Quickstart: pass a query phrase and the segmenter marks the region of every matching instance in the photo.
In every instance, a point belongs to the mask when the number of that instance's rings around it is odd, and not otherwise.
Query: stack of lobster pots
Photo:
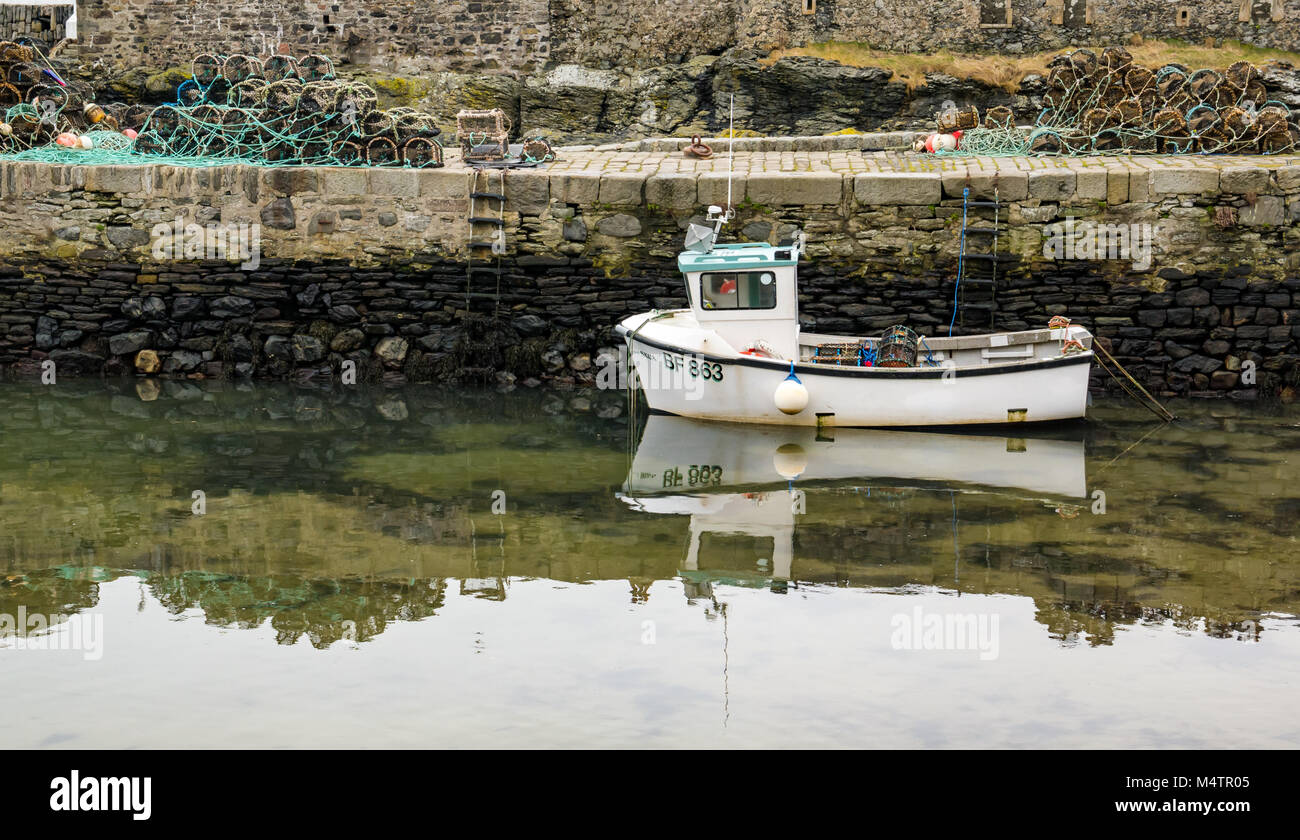
[[[134,147],[137,152],[162,155],[237,158],[278,163],[432,167],[443,166],[442,148],[437,138],[440,132],[433,116],[405,107],[379,109],[375,90],[364,83],[337,79],[331,59],[317,54],[297,59],[289,55],[276,55],[264,60],[244,54],[225,56],[202,54],[193,60],[192,77],[178,87],[176,103],[160,106],[150,113]]]
[[[1300,146],[1300,132],[1287,106],[1271,100],[1258,67],[1241,60],[1223,70],[1207,69],[1195,70],[1174,62],[1155,69],[1135,64],[1129,52],[1121,47],[1109,47],[1097,54],[1085,48],[1057,56],[1050,64],[1044,107],[1030,140],[1030,150],[1042,153],[1080,153],[1114,151],[1161,153],[1288,153]],[[984,120],[987,128],[1008,125],[1011,113],[1006,109],[991,109]]]

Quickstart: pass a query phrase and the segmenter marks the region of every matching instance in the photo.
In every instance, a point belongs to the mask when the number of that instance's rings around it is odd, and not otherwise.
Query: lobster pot
[[[877,367],[898,368],[915,366],[919,339],[915,332],[903,325],[898,325],[888,329],[881,339],[875,364]]]
[[[1008,129],[1014,127],[1014,115],[1012,111],[1009,107],[999,105],[987,110],[985,115],[984,128],[993,129],[1003,128]]]
[[[392,165],[400,162],[399,152],[394,141],[387,137],[380,136],[371,139],[368,143],[366,149],[366,159],[369,164],[377,166]]]
[[[979,114],[977,108],[972,105],[963,108],[941,112],[937,117],[937,125],[940,133],[950,133],[957,130],[966,130],[976,128],[979,124]]]
[[[862,365],[862,344],[854,342],[849,343],[833,343],[821,344],[817,346],[812,361],[821,364],[856,366]]]
[[[0,41],[0,63],[19,63],[35,61],[36,55],[32,47],[18,44],[12,41]]]
[[[402,148],[402,159],[409,166],[419,168],[428,168],[441,167],[443,163],[441,146],[434,139],[427,137],[414,137],[406,141]]]
[[[501,109],[481,110],[464,109],[457,113],[457,137],[460,143],[462,155],[465,159],[478,159],[499,160],[505,157],[508,147],[509,121]]]

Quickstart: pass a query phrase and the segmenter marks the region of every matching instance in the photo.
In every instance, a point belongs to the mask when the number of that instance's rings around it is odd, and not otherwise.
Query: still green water
[[[334,391],[220,384],[84,382],[54,386],[0,385],[0,747],[800,746],[1277,747],[1300,745],[1300,561],[1297,557],[1300,410],[1204,403],[1175,405],[1181,421],[1162,428],[1129,404],[1098,404],[1089,423],[1009,435],[841,430],[834,432],[706,425],[662,416],[628,422],[622,397],[611,393],[423,389]],[[35,614],[53,627],[14,627]]]

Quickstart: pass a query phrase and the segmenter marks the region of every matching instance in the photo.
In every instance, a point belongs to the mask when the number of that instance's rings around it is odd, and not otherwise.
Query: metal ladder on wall
[[[995,187],[993,200],[965,200],[964,207],[993,209],[993,219],[977,217],[972,219],[964,211],[962,232],[964,265],[959,280],[959,297],[957,306],[960,326],[982,327],[990,331],[996,331],[998,264],[1015,258],[1010,255],[999,254],[998,248],[1001,202]],[[980,253],[964,253],[965,238],[970,235],[990,237],[988,251]]]
[[[474,311],[474,302],[491,300],[493,320],[497,319],[501,295],[502,261],[506,249],[504,212],[505,202],[505,170],[473,167],[470,184],[468,215],[468,249],[466,277],[465,308],[467,314]]]

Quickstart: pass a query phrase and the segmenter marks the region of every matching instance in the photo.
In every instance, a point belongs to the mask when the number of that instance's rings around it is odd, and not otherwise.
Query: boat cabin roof
[[[729,243],[716,246],[708,252],[682,251],[678,257],[679,270],[684,273],[711,271],[729,271],[762,269],[775,267],[796,266],[798,259],[798,249],[795,245],[773,246],[766,243]]]

